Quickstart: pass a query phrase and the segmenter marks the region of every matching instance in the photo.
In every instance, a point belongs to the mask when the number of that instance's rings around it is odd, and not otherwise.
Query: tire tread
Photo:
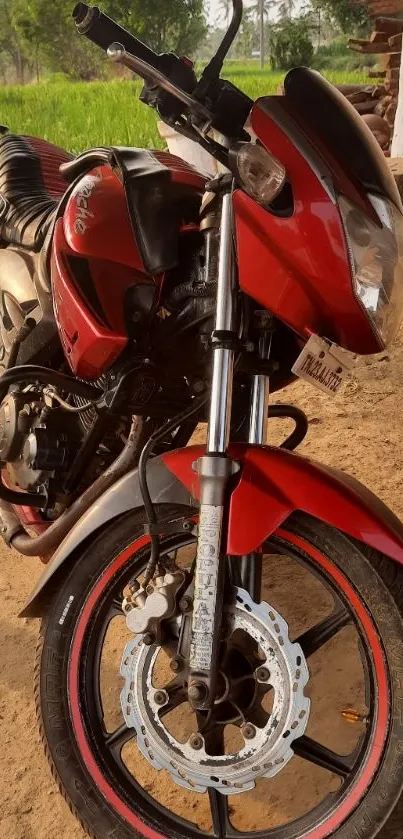
[[[365,559],[369,562],[381,579],[379,583],[382,589],[382,582],[396,603],[401,620],[403,616],[403,567],[377,552],[351,540],[326,526],[304,515],[296,514],[287,523],[287,528],[305,538],[312,544],[331,554],[332,549],[341,554],[343,550],[342,540],[364,556],[363,562],[365,575]],[[107,839],[112,836],[121,839],[141,837],[137,831],[124,825],[115,812],[116,831],[111,828],[113,814],[106,809],[99,813],[98,824],[92,818],[92,829],[80,812],[62,781],[48,742],[42,709],[41,686],[44,663],[44,652],[47,634],[52,623],[53,608],[43,622],[38,641],[35,664],[35,704],[40,734],[46,756],[54,779],[71,812],[83,829],[91,839]],[[387,779],[386,786],[393,784],[392,789],[396,790],[397,803],[382,827],[381,816],[374,817],[374,807],[372,802],[373,823],[368,834],[352,816],[354,825],[347,824],[338,829],[334,835],[335,839],[374,839],[403,839],[403,764],[401,783],[397,780]],[[115,522],[103,531],[102,553],[107,553],[113,543],[112,530],[115,538],[115,548],[122,540],[122,533],[129,531],[123,517],[119,524]],[[99,543],[99,537],[79,559],[80,573]],[[142,517],[131,515],[130,522],[133,535],[140,522]],[[371,794],[377,798],[377,793],[374,789]],[[366,582],[361,573],[361,584]],[[60,589],[57,598],[62,600]],[[74,579],[75,569],[69,579]],[[379,799],[379,811],[383,810]],[[61,588],[67,591],[67,584]],[[120,526],[120,536],[116,533]]]
[[[70,798],[61,781],[49,747],[45,731],[41,705],[41,673],[42,659],[47,621],[45,620],[41,625],[36,648],[34,668],[34,698],[36,715],[40,737],[46,758],[49,765],[52,777],[57,786],[59,792],[68,806],[71,813],[78,822],[85,833],[92,839],[97,839],[96,835],[92,832],[88,826],[83,820],[78,810]]]

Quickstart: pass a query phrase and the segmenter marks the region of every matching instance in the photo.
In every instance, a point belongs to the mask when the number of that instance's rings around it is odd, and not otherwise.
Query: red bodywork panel
[[[238,189],[234,194],[240,285],[243,291],[277,316],[305,339],[313,332],[328,337],[350,351],[362,354],[377,353],[381,348],[367,317],[353,293],[350,264],[340,213],[315,172],[285,132],[264,109],[265,99],[257,101],[252,112],[252,127],[262,144],[284,164],[294,193],[294,213],[289,217],[274,216]]]
[[[298,510],[306,513],[332,526],[403,564],[403,525],[383,503],[362,484],[341,472],[319,464],[295,454],[278,448],[243,445],[230,446],[229,455],[241,464],[242,470],[238,484],[231,497],[229,520],[227,552],[232,555],[246,555],[258,549],[261,544],[285,522],[289,515]],[[203,446],[194,446],[161,456],[165,466],[186,486],[193,497],[199,498],[199,480],[192,467],[195,461],[206,452]]]
[[[102,324],[90,308],[88,303],[81,295],[72,271],[68,269],[67,259],[69,255],[75,255],[66,242],[63,229],[63,220],[58,220],[55,230],[52,260],[52,281],[56,321],[58,325],[60,336],[66,356],[75,374],[85,379],[96,380],[107,370],[126,347],[128,340],[127,334],[123,330],[119,331]],[[113,282],[114,292],[126,282],[130,282],[125,265],[121,266],[123,277],[117,273],[114,265],[110,263],[109,283]]]
[[[86,175],[77,185],[73,191],[67,205],[63,221],[65,238],[71,251],[88,259],[97,259],[128,266],[145,273],[135,241],[130,221],[124,189],[118,178],[109,167],[103,166]],[[115,281],[111,277],[111,285]]]
[[[125,295],[134,285],[152,285],[155,290],[155,299],[157,303],[163,277],[147,276],[135,239],[129,214],[124,186],[109,166],[101,166],[82,178],[73,190],[68,200],[63,218],[57,222],[53,245],[51,267],[56,318],[65,354],[74,373],[88,380],[96,380],[107,371],[127,346],[129,338],[125,315]],[[152,152],[169,169],[171,182],[186,186],[198,193],[203,193],[206,179],[182,160],[165,152]],[[199,228],[194,225],[184,225],[182,235]]]
[[[241,466],[236,485],[229,502],[228,538],[224,549],[231,555],[245,556],[258,550],[273,533],[278,532],[292,513],[298,510],[319,520],[403,564],[403,525],[383,503],[359,482],[340,472],[323,466],[293,453],[276,448],[237,444],[230,447],[229,453]],[[131,471],[109,489],[82,517],[59,547],[27,603],[22,616],[40,617],[48,601],[47,593],[54,577],[65,564],[68,572],[74,559],[80,555],[78,548],[121,516],[142,508],[142,504],[138,471]],[[199,480],[193,468],[194,462],[206,452],[204,446],[192,446],[153,458],[149,465],[148,486],[154,503],[180,508],[193,520],[199,515],[194,509],[199,501]]]
[[[52,257],[52,282],[56,318],[65,354],[74,373],[87,380],[96,380],[109,368],[127,346],[128,338],[124,317],[124,294],[138,280],[155,282],[146,277],[135,243],[128,213],[123,187],[111,170],[105,166],[84,177],[72,192],[64,216],[56,225]],[[87,283],[91,283],[91,288],[86,287],[79,269],[85,272]],[[94,310],[94,298],[98,309]]]

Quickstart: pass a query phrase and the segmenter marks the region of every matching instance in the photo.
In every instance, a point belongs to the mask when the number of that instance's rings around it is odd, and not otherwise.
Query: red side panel
[[[87,258],[95,258],[123,264],[144,273],[145,271],[135,240],[129,215],[124,187],[115,173],[106,165],[94,170],[80,181],[73,191],[67,205],[64,217],[64,229],[67,243],[72,250],[78,254],[82,254]],[[203,193],[206,179],[181,159],[164,152],[155,152],[154,155],[170,170],[172,182]]]
[[[110,367],[126,346],[128,339],[123,328],[123,314],[121,314],[121,330],[111,328],[101,323],[81,294],[73,271],[68,261],[69,256],[77,256],[68,246],[63,232],[63,219],[56,223],[51,266],[53,292],[56,318],[65,354],[75,374],[85,379],[96,380]],[[113,295],[118,296],[118,290],[130,283],[126,267],[109,265],[108,287],[113,290]],[[119,273],[119,269],[123,270],[124,278]],[[103,266],[103,270],[107,273],[107,266]]]
[[[403,564],[403,525],[383,503],[365,487],[353,478],[292,453],[277,448],[250,446],[246,444],[231,446],[230,455],[241,464],[242,470],[239,482],[231,497],[227,552],[236,555],[246,555],[253,552],[274,532],[281,526],[291,513],[300,510],[334,527]],[[162,456],[163,463],[186,486],[193,497],[199,498],[199,482],[192,465],[205,451],[203,447],[190,447]]]
[[[68,202],[64,216],[64,231],[67,243],[72,251],[89,259],[94,258],[122,264],[144,272],[144,268],[136,245],[130,220],[124,188],[118,178],[109,167],[104,166],[94,170],[80,181],[74,189]]]
[[[281,217],[267,211],[241,191],[234,193],[240,285],[245,292],[302,336],[306,336],[314,332],[332,339],[350,351],[365,354],[378,352],[380,348],[367,317],[353,294],[350,264],[340,214],[321,181],[320,173],[314,172],[297,147],[265,110],[265,99],[256,104],[252,113],[252,126],[259,139],[286,167],[294,195],[294,212],[288,217]]]

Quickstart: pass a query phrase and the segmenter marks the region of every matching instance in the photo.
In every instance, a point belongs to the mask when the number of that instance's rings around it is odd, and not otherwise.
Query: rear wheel
[[[131,515],[108,527],[81,557],[54,603],[42,631],[38,654],[36,692],[39,722],[51,767],[69,804],[86,829],[97,839],[128,839],[133,836],[190,838],[208,835],[245,839],[251,835],[272,839],[375,838],[395,806],[403,785],[401,760],[403,680],[402,570],[385,558],[365,552],[336,531],[303,516],[294,517],[264,546],[264,579],[261,604],[254,604],[242,590],[229,586],[220,658],[220,690],[212,713],[195,715],[187,703],[186,636],[189,608],[180,591],[181,605],[165,624],[162,636],[150,647],[128,631],[121,604],[131,578],[140,576],[147,563],[149,548],[140,517]],[[191,574],[195,548],[193,536],[164,539],[162,552],[172,571]],[[386,839],[393,836],[385,826],[379,835]]]

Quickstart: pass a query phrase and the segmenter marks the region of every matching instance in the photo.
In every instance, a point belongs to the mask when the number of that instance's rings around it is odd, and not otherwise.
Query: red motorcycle
[[[265,446],[269,383],[274,392],[299,376],[332,394],[339,390],[355,355],[381,352],[394,338],[403,316],[403,210],[397,189],[375,140],[349,103],[317,73],[299,67],[287,75],[284,97],[264,97],[255,103],[219,75],[242,18],[242,0],[234,0],[234,18],[217,53],[198,80],[188,59],[156,54],[98,10],[80,2],[73,12],[78,31],[145,80],[142,98],[168,124],[207,151],[223,166],[223,174],[211,180],[171,154],[132,148],[97,148],[75,157],[40,140],[5,133],[0,143],[0,269],[2,338],[0,519],[3,538],[23,554],[43,556],[48,566],[22,614],[43,619],[36,674],[37,710],[46,750],[62,792],[86,829],[97,839],[231,837],[255,835],[280,839],[396,837],[401,829],[403,713],[403,527],[384,505],[354,479],[291,453],[306,432],[306,418],[295,408],[271,405],[269,416],[293,416],[297,429],[279,448]],[[208,446],[186,446],[199,421],[208,420]]]

